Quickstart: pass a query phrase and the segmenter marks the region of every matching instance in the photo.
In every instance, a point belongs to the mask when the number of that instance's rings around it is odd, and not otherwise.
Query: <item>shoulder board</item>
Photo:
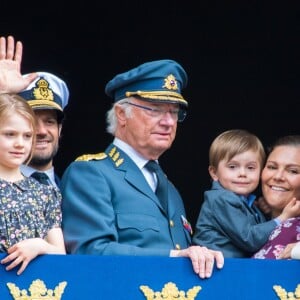
[[[77,157],[75,161],[84,161],[97,160],[101,160],[107,157],[107,155],[103,152],[95,154],[85,154],[78,157]]]

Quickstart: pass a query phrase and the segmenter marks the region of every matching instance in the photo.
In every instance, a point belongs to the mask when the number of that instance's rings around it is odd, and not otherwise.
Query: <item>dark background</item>
[[[296,1],[292,2],[236,1],[163,1],[96,1],[64,2],[63,1],[7,3],[1,3],[0,35],[12,35],[24,44],[22,72],[47,71],[56,74],[65,80],[70,90],[70,100],[66,110],[67,117],[64,126],[60,150],[55,160],[57,170],[60,174],[80,154],[102,152],[112,139],[106,132],[105,114],[112,104],[104,92],[105,84],[115,75],[150,60],[173,58],[183,65],[189,76],[189,83],[183,94],[189,102],[188,118],[178,126],[177,137],[172,148],[161,157],[160,161],[169,177],[178,188],[184,199],[188,216],[194,225],[201,205],[203,191],[211,186],[207,170],[209,145],[218,134],[225,130],[233,128],[244,128],[258,135],[266,146],[280,135],[299,133],[299,69],[300,65],[299,56],[300,11]]]

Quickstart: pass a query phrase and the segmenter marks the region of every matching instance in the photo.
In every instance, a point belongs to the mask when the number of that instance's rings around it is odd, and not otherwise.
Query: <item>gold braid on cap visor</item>
[[[63,111],[63,110],[60,105],[59,105],[55,102],[54,101],[40,100],[31,100],[27,101],[32,108],[43,106],[47,106],[52,107],[58,110]]]
[[[137,95],[143,98],[155,99],[159,100],[172,101],[178,102],[187,106],[188,105],[187,101],[183,98],[181,94],[175,92],[165,91],[155,91],[151,92],[147,91],[146,92],[140,91],[136,91],[134,92],[126,92],[126,97]]]

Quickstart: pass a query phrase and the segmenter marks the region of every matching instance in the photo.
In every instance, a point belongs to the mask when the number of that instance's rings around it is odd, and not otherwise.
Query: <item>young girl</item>
[[[264,165],[265,157],[265,153],[264,148],[260,140],[254,135],[244,130],[237,129],[224,132],[217,137],[213,142],[210,148],[209,157],[209,172],[213,181],[211,190],[205,192],[204,199],[196,225],[195,234],[193,238],[193,243],[223,252],[224,257],[249,257],[264,245],[273,229],[280,223],[290,217],[294,216],[294,210],[288,206],[281,212],[277,214],[275,219],[267,221],[264,215],[254,204],[255,197],[254,192],[259,185],[261,172]]]
[[[20,265],[17,274],[21,274],[25,269],[30,261],[40,254],[65,254],[64,242],[61,227],[61,195],[58,189],[52,186],[43,185],[34,179],[23,176],[20,170],[20,165],[30,161],[35,140],[35,115],[28,103],[19,96],[14,94],[0,94],[0,252],[8,252],[7,256],[1,260],[1,264],[6,264],[6,270],[10,270]]]

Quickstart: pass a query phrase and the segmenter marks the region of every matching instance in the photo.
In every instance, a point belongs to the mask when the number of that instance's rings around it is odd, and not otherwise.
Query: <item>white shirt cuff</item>
[[[294,259],[300,259],[300,242],[298,242],[293,248],[291,252],[291,258]]]

